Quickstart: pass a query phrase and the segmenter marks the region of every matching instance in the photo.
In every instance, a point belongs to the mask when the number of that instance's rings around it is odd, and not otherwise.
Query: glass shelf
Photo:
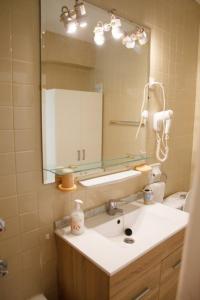
[[[63,172],[65,168],[71,168],[73,171],[75,173],[88,174],[96,172],[103,172],[107,171],[112,170],[117,167],[128,167],[132,165],[137,162],[144,161],[145,161],[150,158],[145,155],[141,154],[142,155],[127,155],[120,157],[112,159],[99,161],[98,162],[94,162],[82,164],[73,164],[66,166],[54,168],[45,169],[43,170],[48,171],[57,175],[63,175],[64,172]]]

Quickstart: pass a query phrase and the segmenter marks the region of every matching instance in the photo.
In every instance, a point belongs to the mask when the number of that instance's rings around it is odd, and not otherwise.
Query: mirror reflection
[[[66,0],[41,0],[41,28],[42,34],[41,47],[42,109],[43,155],[43,169],[55,169],[67,167],[72,167],[117,159],[137,155],[146,151],[145,138],[145,127],[142,128],[140,136],[135,141],[135,135],[139,124],[140,110],[143,94],[143,88],[148,80],[149,66],[149,44],[150,34],[148,30],[118,16],[116,11],[108,12],[84,1],[85,13],[81,6],[82,2]],[[53,173],[45,173],[44,183],[54,182],[55,177]],[[102,171],[100,163],[98,171]],[[92,171],[87,167],[87,173]]]

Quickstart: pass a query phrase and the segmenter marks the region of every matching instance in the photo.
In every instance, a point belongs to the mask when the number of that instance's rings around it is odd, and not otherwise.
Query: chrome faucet
[[[123,214],[123,209],[119,208],[118,207],[118,203],[122,201],[119,200],[109,200],[106,204],[106,209],[107,213],[111,216],[113,216],[119,213],[119,214]],[[122,202],[123,204],[123,201]]]

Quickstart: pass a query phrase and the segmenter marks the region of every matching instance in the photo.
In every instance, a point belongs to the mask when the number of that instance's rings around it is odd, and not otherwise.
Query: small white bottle
[[[81,208],[81,204],[83,204],[83,201],[78,199],[74,200],[75,204],[75,208],[71,215],[71,230],[72,234],[77,235],[79,235],[83,233],[85,228],[84,227],[84,213]]]

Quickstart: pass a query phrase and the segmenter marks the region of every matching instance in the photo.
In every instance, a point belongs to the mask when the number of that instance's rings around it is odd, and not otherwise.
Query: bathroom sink
[[[163,204],[156,203],[156,204],[147,206],[137,207],[132,204],[132,211],[121,215],[115,216],[115,218],[109,221],[104,222],[101,224],[93,227],[93,230],[107,238],[113,242],[123,245],[127,242],[127,243],[141,245],[152,243],[156,242],[164,237],[168,233],[172,230],[172,231],[179,225],[179,221],[184,220],[185,216],[184,213],[180,215],[175,209],[166,209]],[[89,227],[92,227],[92,222],[96,223],[95,222],[95,216],[90,222]],[[129,229],[127,233],[125,235],[125,229]]]
[[[110,216],[106,213],[102,213],[96,216],[86,219],[85,226],[85,231],[82,235],[76,236],[71,233],[70,227],[56,230],[56,234],[59,236],[98,266],[105,272],[110,275],[112,275],[120,270],[166,240],[186,227],[188,220],[189,214],[185,212],[157,203],[147,206],[142,205],[134,202],[120,207],[123,208],[123,215]],[[132,235],[126,235],[124,231],[128,228],[129,229],[127,233]]]

